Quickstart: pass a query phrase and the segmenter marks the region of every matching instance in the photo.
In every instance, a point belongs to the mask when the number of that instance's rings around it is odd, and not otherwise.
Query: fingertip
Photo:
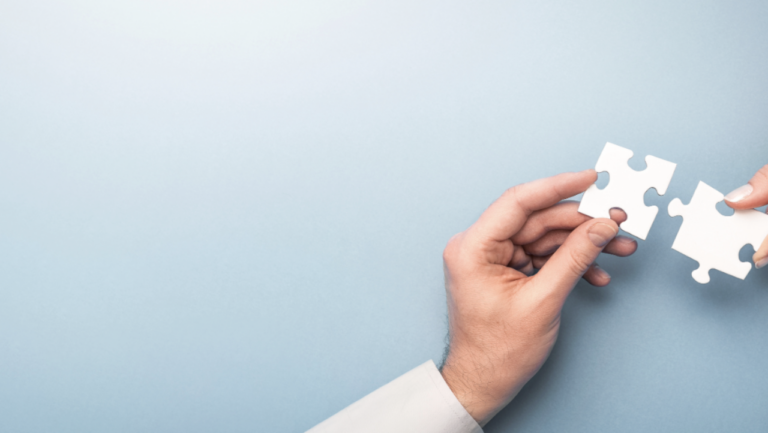
[[[753,260],[757,269],[763,268],[768,266],[768,236],[763,242],[763,243],[753,256]]]
[[[725,199],[724,201],[726,205],[732,208],[732,209],[739,210],[751,209],[752,208],[748,205],[744,203],[740,202],[736,202]]]
[[[618,208],[613,208],[609,210],[610,219],[612,220],[618,224],[620,224],[626,221],[628,217],[627,215],[622,209]]]
[[[586,281],[591,285],[595,287],[605,287],[609,285],[610,283],[610,277],[606,280],[601,280],[585,278]]]
[[[737,188],[725,196],[725,200],[727,205],[735,209],[753,209],[768,204],[768,165],[764,165],[753,177],[748,183]]]
[[[592,183],[596,182],[598,178],[598,174],[596,170],[594,169],[588,169],[581,172],[587,175],[592,179]]]
[[[570,174],[576,178],[573,182],[574,186],[578,185],[578,189],[582,192],[586,191],[586,190],[598,180],[598,173],[593,169],[589,169],[578,172],[573,172]]]
[[[611,281],[611,276],[597,264],[593,264],[591,268],[586,272],[583,278],[592,285],[598,287],[603,287],[608,285]]]
[[[732,191],[726,195],[724,199],[727,205],[733,208],[738,209],[744,208],[745,204],[743,202],[744,200],[749,198],[755,190],[753,186],[748,183]]]
[[[637,251],[638,247],[639,249],[639,244],[637,240],[632,238],[624,237],[622,238],[628,239],[629,243],[630,241],[634,247],[634,248],[633,252]]]
[[[603,249],[603,253],[614,255],[620,257],[626,257],[630,256],[636,252],[638,248],[638,243],[633,239],[623,236],[618,236],[613,240]]]

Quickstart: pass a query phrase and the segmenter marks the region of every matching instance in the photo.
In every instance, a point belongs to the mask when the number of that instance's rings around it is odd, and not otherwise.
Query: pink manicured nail
[[[734,203],[738,202],[749,196],[753,192],[753,188],[751,184],[746,184],[736,189],[730,193],[725,197],[726,200]]]

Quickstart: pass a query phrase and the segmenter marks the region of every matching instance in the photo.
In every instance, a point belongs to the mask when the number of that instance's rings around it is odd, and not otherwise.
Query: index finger
[[[565,173],[519,185],[509,189],[486,210],[469,230],[472,235],[485,239],[496,241],[504,241],[513,237],[524,225],[529,216],[534,212],[552,206],[565,199],[583,192],[597,180],[597,172],[591,169],[580,172],[572,173]]]

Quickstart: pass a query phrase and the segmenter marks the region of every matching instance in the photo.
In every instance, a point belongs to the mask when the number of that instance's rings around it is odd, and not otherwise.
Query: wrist
[[[496,392],[494,384],[496,379],[485,374],[483,366],[461,364],[454,362],[449,356],[440,371],[448,386],[462,405],[481,427],[488,423],[502,408],[506,406],[517,393],[518,389],[511,395]]]

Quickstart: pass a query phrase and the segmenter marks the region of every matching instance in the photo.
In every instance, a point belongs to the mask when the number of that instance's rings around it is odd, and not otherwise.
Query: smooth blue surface
[[[689,276],[697,263],[669,249],[682,220],[666,217],[666,204],[675,196],[687,203],[699,179],[726,193],[746,182],[768,157],[768,3],[757,1],[315,1],[79,1],[4,2],[0,10],[0,432],[301,432],[425,360],[441,358],[446,330],[441,251],[449,236],[467,227],[508,186],[557,173],[593,167],[606,140],[636,150],[632,165],[643,169],[642,155],[651,154],[680,164],[667,196],[648,192],[647,203],[662,206],[661,216],[636,256],[626,261],[607,257],[600,262],[615,278],[610,288],[579,285],[565,307],[561,337],[548,363],[512,404],[487,426],[486,432],[759,432],[768,428],[768,271],[753,271],[745,282],[713,272],[712,284],[700,286]]]

